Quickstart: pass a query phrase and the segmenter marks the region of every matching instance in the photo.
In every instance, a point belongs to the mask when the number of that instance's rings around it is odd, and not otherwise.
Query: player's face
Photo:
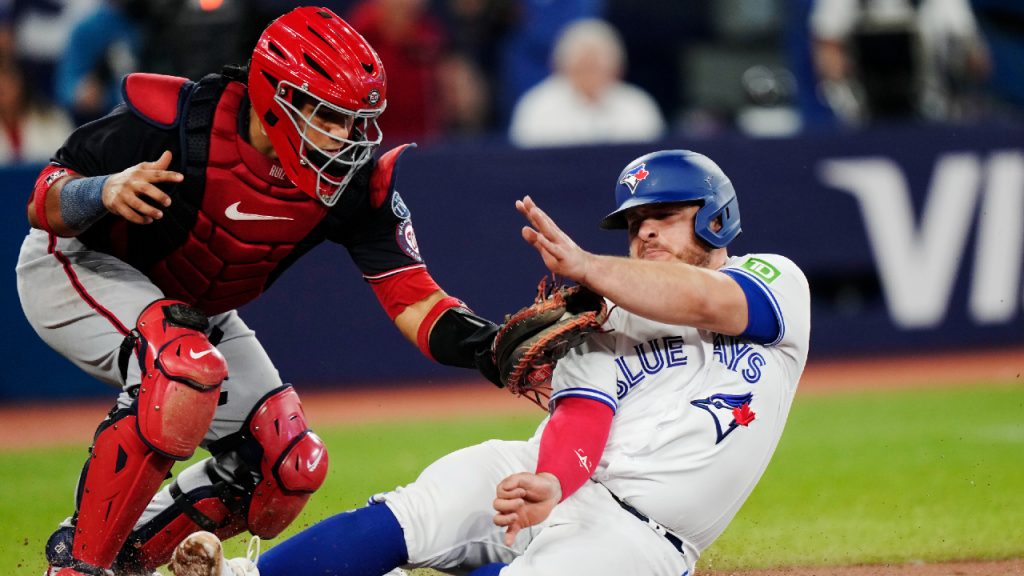
[[[314,145],[328,153],[338,151],[344,144],[341,140],[349,138],[354,124],[354,117],[324,106],[317,107],[314,102],[306,102],[300,109],[301,115],[310,128],[304,131],[307,137]]]
[[[691,204],[668,203],[645,205],[629,210],[626,214],[630,244],[630,256],[639,259],[662,261],[678,261],[701,267],[708,267],[712,253],[698,238],[694,229],[694,219],[699,206]]]

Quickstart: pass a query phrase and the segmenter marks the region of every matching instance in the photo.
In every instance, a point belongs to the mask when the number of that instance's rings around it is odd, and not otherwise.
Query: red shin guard
[[[136,522],[166,477],[174,461],[189,458],[203,438],[213,418],[219,397],[219,384],[228,375],[225,360],[208,341],[204,333],[208,319],[199,312],[173,300],[159,300],[149,305],[139,316],[137,353],[142,365],[142,379],[134,410],[122,412],[120,417],[101,425],[81,480],[73,555],[75,559],[103,568],[110,567]]]

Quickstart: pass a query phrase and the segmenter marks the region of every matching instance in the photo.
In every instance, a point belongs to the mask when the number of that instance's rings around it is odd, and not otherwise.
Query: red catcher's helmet
[[[371,159],[383,136],[376,120],[386,106],[386,77],[379,57],[367,41],[346,22],[326,8],[301,7],[274,20],[263,32],[254,51],[250,64],[248,87],[251,103],[287,174],[296,185],[328,206],[333,206],[357,170]],[[338,138],[310,123],[315,116],[331,122],[351,122],[349,138]],[[310,137],[317,133],[319,142],[331,142],[325,147],[316,145]],[[313,105],[307,114],[302,111],[308,104]]]

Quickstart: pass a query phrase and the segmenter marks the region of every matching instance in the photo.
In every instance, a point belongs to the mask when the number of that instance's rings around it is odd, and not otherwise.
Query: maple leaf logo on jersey
[[[645,169],[645,163],[643,163],[626,173],[626,174],[619,183],[624,184],[630,189],[631,194],[635,194],[636,189],[640,182],[644,180],[649,176],[650,172]]]
[[[694,400],[691,404],[708,412],[712,417],[715,425],[717,438],[716,444],[720,443],[739,426],[747,427],[757,416],[749,407],[753,397],[752,393],[746,394],[716,394],[704,399]],[[729,423],[723,425],[724,421]]]

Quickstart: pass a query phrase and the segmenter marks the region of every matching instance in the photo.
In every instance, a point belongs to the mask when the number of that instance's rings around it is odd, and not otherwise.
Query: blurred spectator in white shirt
[[[658,139],[665,132],[665,122],[654,99],[642,89],[622,81],[627,61],[621,38],[615,29],[604,21],[585,18],[568,25],[560,35],[552,56],[553,74],[525,93],[514,107],[509,135],[512,142],[521,147],[557,146],[604,143],[640,142]]]
[[[0,164],[33,163],[45,163],[62,144],[74,127],[71,120],[61,109],[47,103],[43,97],[33,97],[33,91],[20,68],[12,61],[0,62]]]
[[[966,0],[815,0],[809,23],[813,44],[814,59],[823,95],[840,119],[854,125],[869,120],[900,120],[916,118],[935,120],[957,119],[960,93],[964,85],[980,81],[987,65],[987,56],[978,38],[977,25]]]

